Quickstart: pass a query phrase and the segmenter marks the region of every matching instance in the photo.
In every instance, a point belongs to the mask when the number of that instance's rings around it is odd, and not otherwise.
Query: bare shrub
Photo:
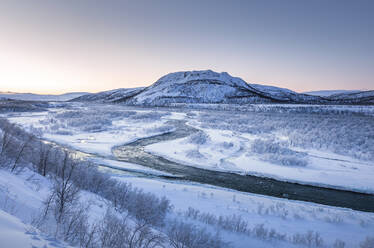
[[[126,243],[118,247],[157,247],[161,242],[161,236],[155,234],[151,227],[163,225],[165,217],[172,207],[168,199],[158,197],[150,193],[146,193],[139,189],[133,187],[129,184],[120,182],[97,170],[97,166],[87,162],[74,158],[68,151],[58,147],[54,147],[39,140],[27,139],[25,143],[20,137],[33,137],[14,125],[0,119],[0,125],[6,126],[7,134],[1,137],[2,153],[1,157],[10,158],[13,163],[12,167],[14,171],[19,164],[33,163],[33,167],[39,174],[50,177],[53,183],[51,193],[45,201],[45,206],[42,214],[32,222],[39,227],[45,227],[45,230],[51,232],[48,228],[48,223],[54,222],[56,227],[53,232],[55,236],[64,240],[71,244],[83,247],[95,247],[98,229],[98,225],[89,226],[87,219],[87,209],[79,205],[79,190],[83,189],[95,193],[112,202],[118,212],[125,213],[134,218],[136,226],[130,230]],[[25,163],[17,163],[23,158]],[[27,147],[31,151],[26,153]]]
[[[223,228],[227,230],[228,230],[240,233],[246,233],[248,230],[248,223],[244,221],[240,215],[230,215],[232,216],[228,216],[222,217],[221,215],[218,219],[217,224]]]
[[[214,235],[211,234],[204,229],[202,229],[194,225],[177,221],[176,220],[168,223],[166,231],[170,244],[174,248],[207,248],[205,247],[215,248],[228,247],[227,243],[223,242],[218,234]]]
[[[257,139],[252,142],[251,150],[253,153],[261,155],[261,159],[267,161],[287,166],[298,166],[305,167],[308,163],[306,159],[306,153],[294,151],[288,148],[276,141],[272,139],[262,140],[264,139]]]
[[[193,150],[189,150],[186,152],[186,156],[187,158],[198,159],[204,159],[205,157],[204,155],[200,153],[200,151],[196,149],[191,149]]]
[[[122,212],[127,212],[132,216],[145,223],[155,226],[162,226],[166,215],[170,211],[172,207],[169,200],[166,198],[159,198],[153,194],[144,192],[139,189],[134,187],[130,184],[111,179],[110,176],[98,171],[96,166],[86,162],[78,161],[79,166],[76,166],[73,181],[75,185],[82,189],[95,193],[112,202],[117,211]]]
[[[352,111],[341,110],[334,110],[334,107],[309,106],[305,107],[275,106],[271,106],[251,105],[252,111],[244,113],[230,111],[211,114],[209,112],[199,115],[199,120],[202,128],[210,128],[222,130],[228,130],[259,135],[265,137],[266,135],[273,136],[274,131],[288,137],[288,142],[290,146],[296,146],[304,148],[310,148],[326,150],[340,154],[370,161],[374,160],[374,140],[372,135],[367,134],[374,134],[374,126],[372,125],[374,117],[363,113],[359,114]]]
[[[47,215],[38,216],[33,219],[32,224],[41,230],[49,235],[53,236],[57,239],[60,239],[74,246],[84,247],[89,248],[96,248],[100,247],[97,245],[98,225],[94,224],[90,225],[88,219],[87,213],[90,207],[80,204],[76,204],[73,208],[68,211],[63,212],[63,214],[59,215],[58,214],[59,220],[57,219],[56,212],[51,211],[46,213]]]
[[[164,197],[161,199],[150,193],[145,193],[138,189],[131,192],[130,199],[130,203],[128,207],[128,212],[141,222],[149,224],[158,226],[163,225],[163,221],[167,213],[170,209],[170,201]],[[154,207],[148,207],[152,205]]]
[[[263,225],[265,224],[259,224],[255,225],[252,229],[249,226],[248,222],[246,221],[239,215],[220,216],[218,217],[210,213],[201,213],[200,211],[190,207],[184,214],[185,217],[194,219],[203,223],[218,227],[218,228],[235,233],[239,233],[265,240],[283,240],[283,241],[287,240],[287,235],[280,233],[273,229],[270,230]]]
[[[104,217],[103,221],[99,228],[99,246],[103,248],[144,248],[163,247],[164,237],[160,234],[155,233],[148,225],[139,223],[135,224],[130,222],[127,216],[116,216],[113,212],[108,211]]]
[[[57,168],[56,174],[53,178],[53,186],[51,190],[51,193],[45,202],[45,208],[44,215],[46,216],[49,212],[49,211],[53,210],[57,223],[60,223],[64,215],[74,208],[78,201],[79,188],[74,184],[72,180],[74,171],[77,165],[74,160],[73,161],[66,150],[61,162]]]
[[[6,119],[0,118],[0,130],[1,128],[0,137],[1,138],[0,141],[1,147],[0,156],[4,155],[11,141],[11,132],[14,127],[15,129],[15,125],[14,124],[10,124]]]
[[[191,207],[188,207],[188,209],[185,213],[185,216],[191,218],[195,219],[196,220],[198,218],[200,211]]]
[[[14,124],[9,123],[6,119],[0,118],[0,149],[1,147],[0,156],[0,167],[7,167],[13,172],[19,171],[17,169],[22,169],[24,165],[23,160],[26,161],[26,157],[30,154],[26,154],[31,150],[31,146],[32,140],[36,137],[24,131],[19,127]]]
[[[252,232],[255,236],[256,237],[260,239],[266,240],[268,236],[269,231],[264,226],[264,224],[257,224],[252,230]]]
[[[203,145],[210,141],[210,139],[209,135],[202,131],[201,131],[191,135],[188,139],[188,141],[193,144],[199,145]]]
[[[298,233],[292,236],[292,241],[294,244],[307,246],[310,247],[322,247],[323,245],[323,240],[318,232],[309,231],[305,234],[300,234]]]
[[[370,236],[366,237],[366,239],[360,243],[360,248],[374,248],[374,237],[368,237]]]
[[[333,248],[345,248],[345,242],[341,240],[337,239],[336,239],[333,245]]]
[[[38,173],[43,176],[46,176],[50,168],[52,163],[50,160],[51,155],[53,148],[51,145],[47,144],[46,145],[42,140],[38,141],[39,155],[39,157],[37,161],[36,162],[36,168]]]
[[[93,243],[93,238],[91,233],[90,235],[90,227],[88,223],[88,218],[87,214],[88,208],[83,206],[75,206],[75,208],[68,212],[65,212],[62,217],[62,221],[57,225],[61,225],[57,228],[59,232],[57,236],[61,236],[64,241],[69,243],[83,246],[83,244],[87,246],[91,243]]]

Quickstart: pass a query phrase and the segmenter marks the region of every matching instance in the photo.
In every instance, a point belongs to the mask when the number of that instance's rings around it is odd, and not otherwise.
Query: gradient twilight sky
[[[133,0],[0,0],[0,91],[47,93],[59,93],[73,91],[85,91],[94,92],[118,88],[148,86],[162,76],[170,72],[189,70],[211,69],[218,72],[225,71],[250,83],[261,83],[283,87],[298,91],[334,89],[374,89],[374,0],[316,0],[312,1],[302,0],[226,0]]]

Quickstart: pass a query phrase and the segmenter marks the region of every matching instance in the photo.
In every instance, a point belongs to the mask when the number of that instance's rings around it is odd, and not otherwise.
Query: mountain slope
[[[347,93],[356,93],[361,91],[359,90],[322,90],[318,91],[315,91],[303,92],[304,94],[318,96],[325,97],[329,97],[336,94]]]
[[[374,90],[370,90],[372,91],[363,91],[352,93],[345,93],[335,94],[329,97],[329,99],[340,104],[374,104]]]
[[[251,90],[249,86],[242,80],[238,78],[234,78],[225,73],[217,73],[210,71],[194,71],[190,72],[181,72],[171,73],[161,78],[152,85],[130,99],[126,100],[127,103],[138,105],[164,105],[170,103],[228,103],[270,101],[270,100],[258,95],[256,90]]]
[[[86,94],[88,93],[82,92],[77,92],[67,93],[59,95],[45,95],[41,94],[23,93],[4,92],[0,92],[0,98],[13,99],[13,100],[34,101],[67,101],[81,96]]]
[[[88,101],[114,103],[121,103],[131,105],[160,106],[166,106],[176,103],[199,103],[216,104],[220,103],[229,104],[273,103],[326,104],[361,104],[372,103],[370,99],[364,101],[360,100],[365,95],[357,95],[357,99],[345,100],[332,97],[324,97],[298,93],[287,89],[271,86],[255,84],[249,84],[240,78],[231,76],[225,72],[219,73],[209,70],[201,71],[186,71],[170,73],[162,77],[149,87],[142,88],[120,89],[91,94],[74,99],[72,101]]]
[[[263,95],[267,96],[275,101],[290,103],[326,103],[329,101],[328,100],[319,96],[313,96],[305,94],[295,92],[285,88],[281,88],[273,86],[262,85],[256,84],[249,84],[249,86],[257,90]]]
[[[255,84],[249,84],[237,77],[233,77],[225,72],[219,73],[209,70],[204,71],[188,71],[171,73],[161,78],[155,83],[134,97],[127,102],[133,104],[158,105],[162,105],[170,103],[269,103],[273,102],[290,103],[295,102],[306,103],[316,101],[323,101],[323,98],[299,94],[290,90],[271,86],[267,86]]]
[[[75,101],[79,101],[98,102],[115,102],[119,100],[131,97],[144,89],[144,87],[140,87],[138,88],[124,88],[112,90],[96,93],[87,94],[76,98],[71,100]]]

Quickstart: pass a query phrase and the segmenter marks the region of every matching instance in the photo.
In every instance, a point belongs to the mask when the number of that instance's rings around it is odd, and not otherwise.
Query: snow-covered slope
[[[32,101],[67,101],[81,96],[86,94],[88,93],[80,92],[67,93],[59,95],[44,95],[40,94],[24,93],[17,93],[9,92],[3,93],[5,92],[0,92],[0,98],[4,98],[17,100]]]
[[[134,95],[138,93],[144,89],[144,87],[140,87],[138,88],[124,88],[111,90],[97,93],[87,94],[74,99],[72,100],[75,101],[87,101],[91,102],[95,101],[100,102],[114,102],[123,100],[133,96]]]
[[[280,102],[302,103],[325,103],[328,101],[318,96],[311,96],[306,94],[298,93],[295,92],[291,90],[285,88],[281,88],[273,86],[264,85],[256,84],[249,84],[249,86],[255,89],[261,93],[263,95]]]
[[[23,223],[20,219],[1,210],[0,211],[0,236],[1,244],[0,246],[5,248],[9,247],[14,248],[25,248],[48,247],[71,247],[55,239],[42,234],[36,231],[30,231],[34,229],[30,226]]]
[[[329,97],[329,99],[330,99],[336,102],[344,104],[374,104],[374,90],[370,90],[372,91],[362,91],[354,93],[346,93],[336,94]]]
[[[128,100],[129,103],[134,104],[157,105],[162,105],[170,103],[257,103],[280,102],[291,102],[295,100],[303,101],[317,98],[307,96],[302,98],[296,93],[289,90],[270,86],[266,86],[246,83],[245,81],[237,77],[232,77],[226,72],[219,73],[208,70],[203,71],[188,71],[171,73],[161,78],[155,83],[139,94]]]
[[[176,103],[205,103],[209,104],[220,103],[230,104],[263,103],[292,103],[315,104],[351,104],[353,100],[347,101],[339,99],[299,93],[287,89],[271,86],[255,84],[249,84],[240,78],[231,76],[226,72],[219,73],[209,70],[203,70],[201,71],[186,71],[170,73],[162,77],[149,87],[142,88],[120,89],[82,96],[72,100],[75,101],[117,102],[132,105],[165,106]],[[355,99],[355,104],[362,104],[361,95],[356,96],[361,99]],[[366,99],[363,104],[367,103]]]
[[[328,97],[336,94],[347,93],[356,93],[361,91],[359,90],[322,90],[318,91],[313,91],[303,92],[304,94],[318,96],[324,97]]]
[[[167,105],[171,103],[254,103],[287,102],[300,102],[305,103],[322,100],[318,97],[303,95],[297,93],[290,90],[271,86],[267,86],[255,84],[249,84],[237,77],[233,77],[225,72],[219,73],[209,70],[201,71],[186,71],[171,73],[162,77],[152,85],[146,88],[126,89],[121,89],[83,96],[73,100],[84,101],[115,102],[121,102],[134,105]]]
[[[246,102],[250,103],[257,102],[268,102],[272,99],[267,99],[258,94],[255,90],[251,89],[248,84],[239,78],[235,78],[226,73],[217,73],[209,70],[207,71],[192,71],[171,73],[161,78],[155,83],[127,101],[128,103],[138,105],[162,105],[170,103],[237,103]]]

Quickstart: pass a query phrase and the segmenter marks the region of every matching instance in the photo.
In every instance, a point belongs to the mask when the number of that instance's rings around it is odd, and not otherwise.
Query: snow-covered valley
[[[55,105],[43,112],[15,112],[3,114],[3,117],[45,140],[82,152],[81,158],[102,166],[99,170],[119,182],[130,183],[135,187],[158,197],[167,197],[173,208],[166,219],[180,219],[214,233],[218,230],[227,247],[246,247],[250,244],[256,247],[345,247],[355,247],[370,241],[374,228],[373,214],[347,209],[242,192],[200,183],[178,180],[178,176],[142,165],[118,161],[113,152],[113,148],[149,137],[175,132],[180,127],[175,123],[182,122],[196,131],[185,137],[152,144],[144,147],[144,151],[188,166],[228,173],[246,174],[305,184],[370,193],[374,192],[372,155],[373,111],[371,107],[323,106],[305,106],[283,105],[279,109],[274,105],[259,105],[250,111],[235,111],[170,108],[144,108],[102,104],[68,103]],[[30,216],[37,216],[51,190],[52,181],[26,168],[16,175],[1,168],[2,203],[2,210],[17,217],[13,222],[31,224],[33,220]],[[89,221],[93,223],[101,220],[111,205],[109,201],[87,191],[81,191],[80,201],[90,203]],[[51,246],[50,235],[38,234],[39,244],[29,240],[25,230],[24,241],[35,247]],[[235,230],[228,226],[229,221],[239,221],[243,227]],[[8,217],[3,213],[3,223],[9,223]],[[63,241],[56,240],[56,242],[63,246]]]
[[[269,177],[281,180],[370,193],[374,193],[374,171],[373,167],[374,141],[369,133],[374,133],[373,126],[372,107],[367,107],[369,116],[356,113],[352,108],[352,116],[345,114],[334,114],[339,112],[338,107],[328,108],[321,106],[327,113],[295,114],[280,113],[276,110],[265,114],[261,110],[253,112],[199,111],[187,111],[175,109],[149,109],[98,104],[90,107],[78,104],[72,104],[73,110],[66,111],[60,108],[46,112],[30,114],[25,113],[7,117],[10,121],[21,125],[28,130],[39,130],[45,139],[64,145],[85,153],[93,154],[110,159],[115,159],[112,153],[113,147],[132,142],[138,139],[174,131],[177,127],[172,121],[178,120],[199,131],[187,137],[153,144],[145,147],[146,151],[181,163],[206,169]],[[341,110],[351,112],[344,105]],[[336,138],[342,141],[336,142]]]

